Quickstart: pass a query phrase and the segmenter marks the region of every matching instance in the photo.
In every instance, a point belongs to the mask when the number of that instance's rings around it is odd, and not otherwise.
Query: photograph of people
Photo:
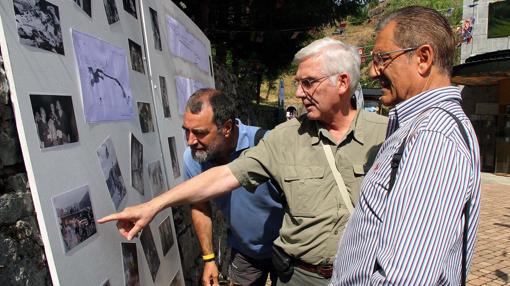
[[[119,21],[119,17],[117,7],[115,1],[116,0],[104,0],[104,5],[107,18],[109,25],[111,25]]]
[[[176,144],[175,137],[169,137],[168,140],[169,148],[171,156],[172,166],[172,167],[174,178],[176,178],[180,177],[181,173],[180,172],[179,161],[177,155]]]
[[[143,146],[137,138],[131,133],[131,173],[132,185],[142,196],[144,193],[144,188],[143,167]]]
[[[139,102],[137,103],[138,109],[139,119],[142,133],[154,132],[154,124],[153,122],[151,109],[149,103]]]
[[[133,16],[133,17],[137,18],[136,0],[123,0],[123,4],[124,10]]]
[[[174,244],[174,240],[172,232],[172,224],[169,216],[167,216],[159,226],[159,230],[161,241],[163,253],[164,257],[165,256]]]
[[[110,137],[109,137],[103,141],[96,151],[101,167],[104,176],[106,180],[106,184],[111,198],[116,209],[118,210],[121,203],[127,192],[118,162],[117,157],[113,143]]]
[[[155,281],[157,273],[159,269],[160,264],[160,260],[157,252],[154,240],[150,226],[145,227],[140,236],[140,240],[149,268],[153,281]]]
[[[71,96],[42,95],[32,94],[30,96],[40,147],[42,149],[55,146],[78,142],[78,134]]]
[[[158,160],[148,164],[148,172],[150,180],[152,192],[153,196],[156,196],[167,190],[165,181],[162,170],[161,164],[162,163]]]
[[[133,41],[129,39],[128,41],[129,43],[129,48],[131,61],[132,69],[141,73],[145,73],[144,66],[143,56],[141,46]]]
[[[64,246],[65,254],[89,238],[96,233],[96,225],[90,197],[88,186],[84,186],[61,194],[52,198],[53,205],[57,216],[61,235]]]
[[[123,260],[123,268],[124,272],[125,286],[140,286],[140,280],[138,264],[138,260],[136,243],[121,243],[122,254]]]
[[[170,118],[171,117],[169,101],[168,100],[168,94],[165,77],[161,76],[159,76],[160,88],[161,95],[164,113],[164,117],[166,118]]]

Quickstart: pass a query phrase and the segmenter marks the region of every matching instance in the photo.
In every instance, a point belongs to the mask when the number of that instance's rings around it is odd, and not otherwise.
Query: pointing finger
[[[112,221],[121,219],[122,217],[123,219],[123,215],[120,214],[122,213],[115,213],[104,217],[97,220],[97,222],[101,224]]]

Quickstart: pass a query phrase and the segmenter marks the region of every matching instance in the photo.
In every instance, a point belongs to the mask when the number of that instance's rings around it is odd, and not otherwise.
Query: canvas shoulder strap
[[[322,144],[328,163],[333,174],[337,185],[340,191],[340,193],[344,203],[346,206],[350,214],[352,215],[354,208],[354,206],[347,191],[345,184],[341,175],[336,166],[334,156],[330,146],[328,145]]]

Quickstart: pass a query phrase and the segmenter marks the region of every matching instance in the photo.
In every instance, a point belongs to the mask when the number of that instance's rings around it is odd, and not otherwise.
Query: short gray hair
[[[298,51],[294,57],[294,62],[299,63],[310,57],[320,57],[322,60],[322,69],[325,74],[332,75],[339,73],[348,73],[350,80],[350,90],[351,96],[355,91],[360,78],[360,56],[358,52],[354,47],[337,40],[327,37],[315,41]],[[330,77],[330,82],[335,83],[336,81],[336,77]]]

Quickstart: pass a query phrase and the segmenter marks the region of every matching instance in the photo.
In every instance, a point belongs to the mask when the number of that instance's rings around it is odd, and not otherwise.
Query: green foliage
[[[489,7],[488,33],[488,38],[506,37],[510,35],[510,3],[507,1],[502,1],[504,2],[491,3]]]
[[[460,22],[462,15],[462,10],[463,0],[391,0],[385,10],[385,14],[388,14],[394,11],[407,6],[418,5],[427,7],[432,8],[440,12],[446,16],[447,10],[450,8],[454,8],[453,12],[451,16],[447,18],[451,26],[456,26]]]
[[[377,6],[378,2],[378,0],[369,0],[363,5],[358,6],[356,12],[351,14],[347,17],[347,21],[352,25],[361,25],[365,23],[369,18],[369,10]]]
[[[462,0],[389,0],[384,10],[383,16],[404,7],[414,5],[418,5],[432,8],[442,13],[446,17],[452,28],[455,30],[462,18],[462,7],[463,3]],[[363,87],[375,88],[379,88],[379,81],[374,81],[367,75],[370,67],[370,61],[368,60],[363,64],[361,66],[361,77],[360,82]],[[455,64],[460,63],[460,48],[457,48],[455,56]],[[449,8],[454,8],[451,16],[446,15]],[[375,40],[374,38],[368,45],[372,46]],[[367,54],[371,51],[367,50],[365,51]],[[372,3],[368,5],[371,7]]]
[[[336,21],[349,15],[359,13],[367,0],[280,0],[234,1],[212,0],[205,1],[194,0],[172,0],[182,8],[181,1],[187,8],[183,10],[207,35],[215,51],[215,60],[225,65],[241,79],[262,77],[269,80],[277,79],[281,73],[288,69],[295,53],[307,43],[316,38],[323,36],[321,32],[324,27],[334,25]]]

